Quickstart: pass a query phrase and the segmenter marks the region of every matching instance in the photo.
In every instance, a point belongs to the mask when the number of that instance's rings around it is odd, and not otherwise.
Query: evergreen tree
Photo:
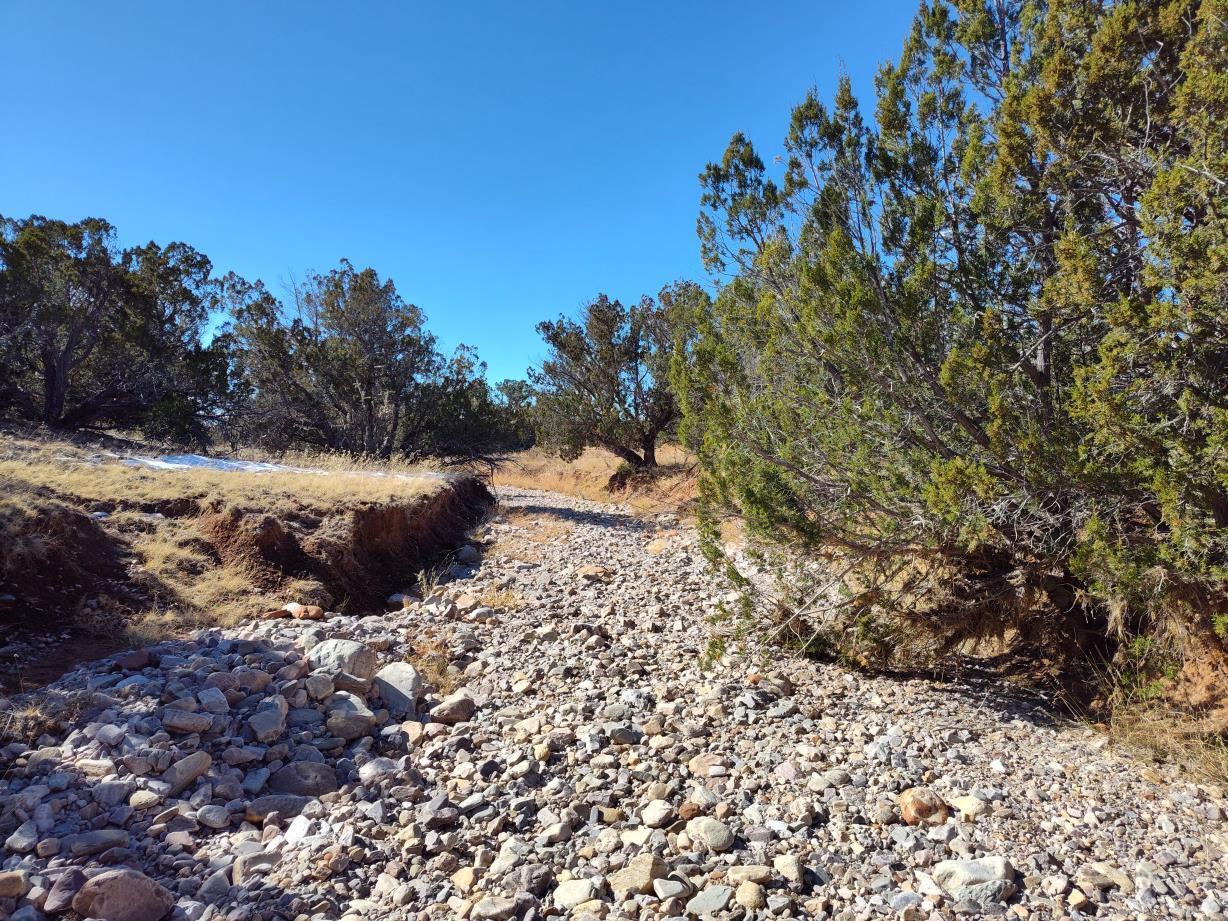
[[[1136,2],[936,0],[923,6],[898,60],[880,70],[874,119],[866,120],[845,79],[829,107],[812,92],[793,112],[785,144],[788,168],[776,178],[741,134],[702,176],[701,245],[709,267],[730,274],[715,300],[691,311],[698,337],[678,353],[674,372],[689,441],[701,456],[707,513],[734,505],[767,543],[798,540],[830,561],[837,588],[816,593],[804,611],[825,638],[843,649],[919,625],[944,649],[971,637],[1011,629],[1031,648],[1110,652],[1130,636],[1213,631],[1228,583],[1228,24],[1223,0],[1140,0]]]

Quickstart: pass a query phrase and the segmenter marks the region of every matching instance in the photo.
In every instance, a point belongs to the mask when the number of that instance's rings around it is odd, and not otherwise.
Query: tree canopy
[[[679,355],[675,375],[689,441],[701,455],[707,508],[736,507],[765,541],[798,541],[840,563],[839,590],[818,592],[804,609],[837,646],[909,624],[932,628],[949,646],[978,633],[1014,628],[1038,647],[1106,642],[1108,653],[1133,636],[1220,629],[1228,567],[1228,25],[1222,0],[1139,0],[1135,2],[938,0],[924,4],[899,59],[880,70],[873,118],[867,118],[845,79],[829,105],[812,92],[793,111],[785,139],[786,169],[775,175],[742,134],[704,171],[700,239],[707,265],[727,279],[715,300],[691,312],[697,340]]]
[[[675,331],[672,319],[676,299],[691,294],[692,285],[664,290],[658,302],[646,296],[630,308],[602,293],[583,307],[577,320],[566,317],[540,323],[536,328],[550,350],[547,358],[528,374],[535,389],[534,417],[540,442],[557,450],[566,459],[576,459],[588,445],[604,448],[635,468],[656,467],[656,446],[662,435],[668,432],[678,419],[678,408],[667,378]]]
[[[0,219],[0,408],[61,430],[100,424],[140,426],[159,436],[199,438],[227,389],[227,366],[222,346],[202,344],[203,329],[218,300],[209,259],[186,244],[146,245],[119,250],[111,224],[95,218],[71,224],[34,215],[24,220]]]

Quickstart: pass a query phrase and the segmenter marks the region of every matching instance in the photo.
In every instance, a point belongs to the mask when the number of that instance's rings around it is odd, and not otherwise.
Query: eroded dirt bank
[[[133,644],[151,631],[173,633],[204,625],[232,623],[293,600],[351,614],[382,611],[384,599],[444,558],[493,505],[493,495],[475,476],[436,476],[407,496],[375,499],[276,492],[235,495],[207,490],[172,501],[151,501],[123,496],[104,498],[75,495],[48,487],[36,488],[6,520],[5,540],[0,541],[0,686],[9,690],[47,683],[73,665]],[[278,473],[263,474],[275,488]]]

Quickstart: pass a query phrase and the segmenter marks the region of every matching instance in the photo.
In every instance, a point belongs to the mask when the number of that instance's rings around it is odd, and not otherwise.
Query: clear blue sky
[[[738,129],[747,132],[767,160],[780,151],[790,109],[812,84],[829,100],[842,68],[866,101],[878,63],[897,55],[917,4],[911,0],[836,2],[436,2],[89,2],[0,1],[0,58],[5,62],[4,137],[0,142],[0,214],[106,218],[116,225],[123,243],[182,240],[208,254],[217,269],[264,280],[277,294],[289,276],[332,267],[341,256],[393,278],[404,298],[423,307],[443,345],[473,344],[490,364],[492,380],[518,375],[543,354],[534,323],[574,309],[600,290],[628,301],[681,277],[704,278],[694,231],[700,171]]]

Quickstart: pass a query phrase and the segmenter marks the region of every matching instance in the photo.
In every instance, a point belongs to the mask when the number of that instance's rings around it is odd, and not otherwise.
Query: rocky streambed
[[[1100,735],[1052,717],[996,687],[873,678],[748,645],[714,663],[706,654],[723,588],[705,568],[693,533],[671,521],[643,522],[617,509],[549,494],[504,490],[504,517],[485,527],[485,553],[468,552],[445,588],[384,618],[263,621],[81,666],[46,690],[75,713],[64,730],[0,748],[0,917],[29,921],[66,913],[115,921],[430,918],[831,918],[1194,918],[1221,915],[1228,902],[1228,841],[1222,793],[1110,750]]]

